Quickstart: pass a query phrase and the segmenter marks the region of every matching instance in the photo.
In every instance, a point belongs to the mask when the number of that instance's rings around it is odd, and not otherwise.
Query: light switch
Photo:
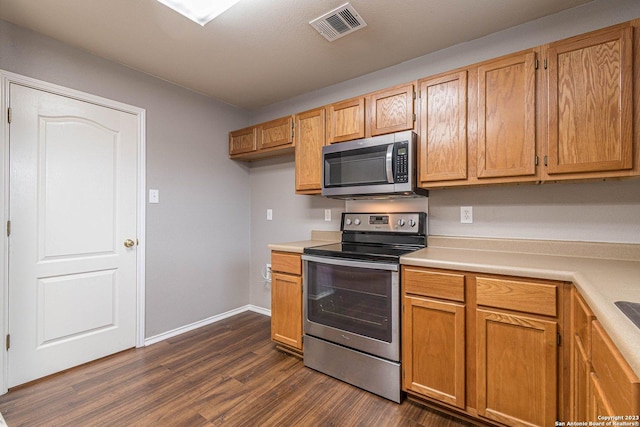
[[[160,203],[159,202],[159,190],[157,189],[150,189],[149,192],[149,203],[154,204]]]
[[[267,220],[271,221],[273,218],[273,213],[272,209],[267,209],[267,215],[266,213]]]

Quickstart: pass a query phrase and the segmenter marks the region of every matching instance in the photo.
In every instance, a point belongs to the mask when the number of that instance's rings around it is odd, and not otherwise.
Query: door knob
[[[135,244],[134,240],[128,239],[124,241],[124,246],[128,248],[133,247]]]

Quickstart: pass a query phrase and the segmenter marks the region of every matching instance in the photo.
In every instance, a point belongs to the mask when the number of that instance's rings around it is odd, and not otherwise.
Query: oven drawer
[[[456,301],[464,302],[465,284],[465,274],[437,272],[418,268],[404,267],[402,279],[405,293]]]
[[[295,275],[302,275],[302,268],[301,255],[294,253],[283,252],[279,252],[273,251],[271,257],[272,271],[277,272],[287,273]]]
[[[551,283],[522,281],[517,279],[509,280],[500,278],[477,276],[476,280],[477,300],[478,305],[493,307],[549,316],[557,316],[557,285]]]

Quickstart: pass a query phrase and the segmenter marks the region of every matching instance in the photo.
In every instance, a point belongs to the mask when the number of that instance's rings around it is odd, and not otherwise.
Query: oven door
[[[393,361],[400,361],[399,334],[399,267],[398,263],[383,263],[307,255],[303,255],[304,269],[304,285],[303,289],[304,307],[304,330],[305,334]]]

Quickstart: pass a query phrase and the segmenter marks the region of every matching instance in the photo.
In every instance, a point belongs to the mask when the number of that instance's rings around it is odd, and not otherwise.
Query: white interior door
[[[8,92],[12,115],[9,131],[9,217],[11,224],[9,243],[9,314],[8,387],[14,386],[135,346],[136,340],[136,245],[125,247],[126,239],[136,242],[137,117],[132,114],[12,83]]]

